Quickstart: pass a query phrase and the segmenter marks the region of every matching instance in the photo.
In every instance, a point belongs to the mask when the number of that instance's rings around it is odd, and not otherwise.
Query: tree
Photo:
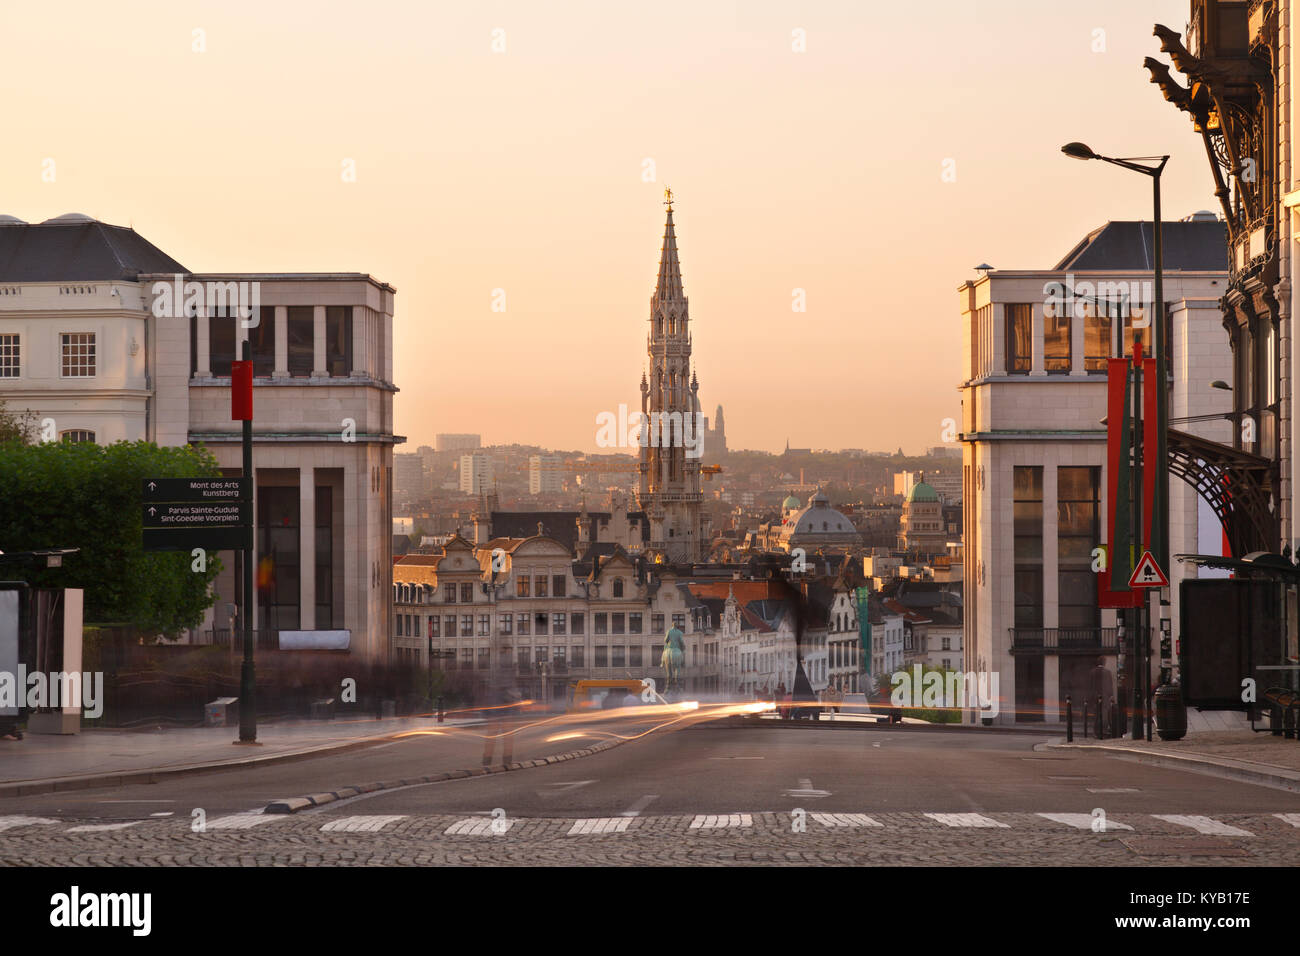
[[[0,445],[9,442],[14,441],[26,444],[33,441],[37,433],[36,424],[36,414],[28,408],[21,415],[9,411],[5,402],[0,401]]]
[[[23,567],[23,576],[32,586],[82,588],[85,592],[84,620],[89,624],[131,624],[150,637],[196,626],[215,599],[210,587],[221,567],[215,554],[207,553],[203,570],[193,570],[196,559],[188,552],[143,552],[142,547],[142,481],[158,477],[220,477],[216,459],[204,447],[159,447],[151,442],[119,442],[106,446],[89,443],[51,442],[29,445],[11,441],[0,444],[0,550],[11,552],[61,547],[80,548],[77,554],[66,557],[61,568]]]

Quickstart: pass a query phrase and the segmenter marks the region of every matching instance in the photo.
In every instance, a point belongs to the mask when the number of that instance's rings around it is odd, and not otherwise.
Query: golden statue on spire
[[[665,206],[666,204],[671,211],[673,200],[673,194],[671,188],[665,186],[664,194],[665,196]]]

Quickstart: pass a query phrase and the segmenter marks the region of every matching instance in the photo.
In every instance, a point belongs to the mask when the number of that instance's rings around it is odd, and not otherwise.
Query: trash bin
[[[1166,683],[1157,688],[1154,694],[1154,715],[1156,732],[1162,740],[1178,740],[1184,737],[1187,730],[1187,713],[1179,685]]]
[[[233,726],[238,723],[238,697],[221,697],[205,705],[205,725],[210,727]]]

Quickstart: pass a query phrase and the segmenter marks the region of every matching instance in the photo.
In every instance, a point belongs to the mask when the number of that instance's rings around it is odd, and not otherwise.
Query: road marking
[[[1129,793],[1140,792],[1139,788],[1084,788],[1090,793]]]
[[[288,818],[283,815],[271,815],[256,813],[238,813],[219,817],[206,822],[205,829],[249,829],[258,825]]]
[[[618,818],[586,818],[576,820],[568,832],[567,836],[598,834],[619,833],[626,832],[632,820],[626,816]]]
[[[1294,827],[1300,828],[1300,813],[1278,813],[1273,815]]]
[[[125,799],[116,799],[112,800],[102,800],[94,802],[101,804],[122,804],[145,803],[173,803],[178,801],[170,799],[141,799],[137,800]]]
[[[3,831],[20,827],[32,825],[54,824],[60,821],[52,819],[19,815],[11,816],[0,816],[0,831]]]
[[[659,795],[655,794],[647,794],[640,798],[626,810],[622,812],[621,816],[626,817],[636,817],[652,802],[657,799]]]
[[[877,742],[872,744],[873,748],[880,748],[881,744]]]
[[[320,830],[324,832],[372,832],[380,830],[390,823],[407,818],[404,815],[357,815],[342,817],[321,825]]]
[[[813,820],[827,827],[881,827],[884,825],[864,814],[842,813],[838,814],[826,813],[815,813],[811,814]]]
[[[799,782],[801,787],[797,789],[791,789],[784,792],[786,796],[819,799],[831,795],[830,791],[814,789],[809,778],[801,778]]]
[[[581,780],[579,781],[574,781],[550,783],[543,785],[549,789],[545,791],[538,791],[538,796],[545,797],[557,796],[587,785],[597,782],[596,780]]]
[[[1010,828],[1007,824],[996,821],[977,813],[927,813],[923,815],[951,827],[958,828]]]
[[[1174,824],[1191,828],[1202,834],[1226,836],[1254,836],[1251,832],[1217,821],[1207,816],[1191,815],[1153,815],[1156,819],[1160,819]]]
[[[75,826],[64,832],[70,833],[111,831],[122,830],[136,825],[144,821],[130,821],[119,823]]]
[[[164,811],[162,812],[157,812],[149,814],[152,817],[165,817],[174,815],[174,811]]]
[[[752,827],[752,814],[730,814],[728,815],[697,815],[692,819],[689,829],[745,828]]]
[[[1094,821],[1104,819],[1104,828],[1099,828],[1097,832],[1104,832],[1112,830],[1133,830],[1132,826],[1115,821],[1109,817],[1103,818],[1094,818],[1090,813],[1037,813],[1036,815],[1043,818],[1079,829],[1092,830]]]
[[[514,826],[515,821],[507,818],[484,818],[480,817],[463,819],[454,823],[444,831],[444,835],[494,836],[503,834]],[[495,823],[496,829],[492,829]]]

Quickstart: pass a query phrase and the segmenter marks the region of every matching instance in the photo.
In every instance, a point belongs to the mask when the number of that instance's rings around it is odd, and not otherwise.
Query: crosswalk
[[[1275,836],[1288,830],[1300,832],[1300,812],[1231,814],[1231,821],[1206,815],[1123,813],[1121,819],[1094,811],[1090,813],[1068,812],[935,812],[901,811],[869,814],[848,812],[809,812],[806,819],[823,831],[936,829],[963,830],[1042,830],[1140,833],[1145,835],[1193,833],[1219,837],[1252,838],[1268,833]],[[498,810],[495,815],[481,814],[459,818],[439,829],[443,835],[461,837],[500,837],[520,827],[540,825],[569,837],[629,834],[645,827],[678,826],[689,832],[771,830],[792,832],[789,812],[700,814],[653,817],[596,817],[571,819],[507,818]],[[321,832],[366,834],[392,830],[401,821],[411,820],[418,830],[422,818],[391,814],[333,816],[320,820],[293,815],[246,812],[221,815],[208,820],[198,833],[263,829],[308,820]],[[0,841],[58,827],[63,833],[108,835],[146,824],[175,827],[177,820],[137,820],[91,823],[26,815],[0,815]]]

